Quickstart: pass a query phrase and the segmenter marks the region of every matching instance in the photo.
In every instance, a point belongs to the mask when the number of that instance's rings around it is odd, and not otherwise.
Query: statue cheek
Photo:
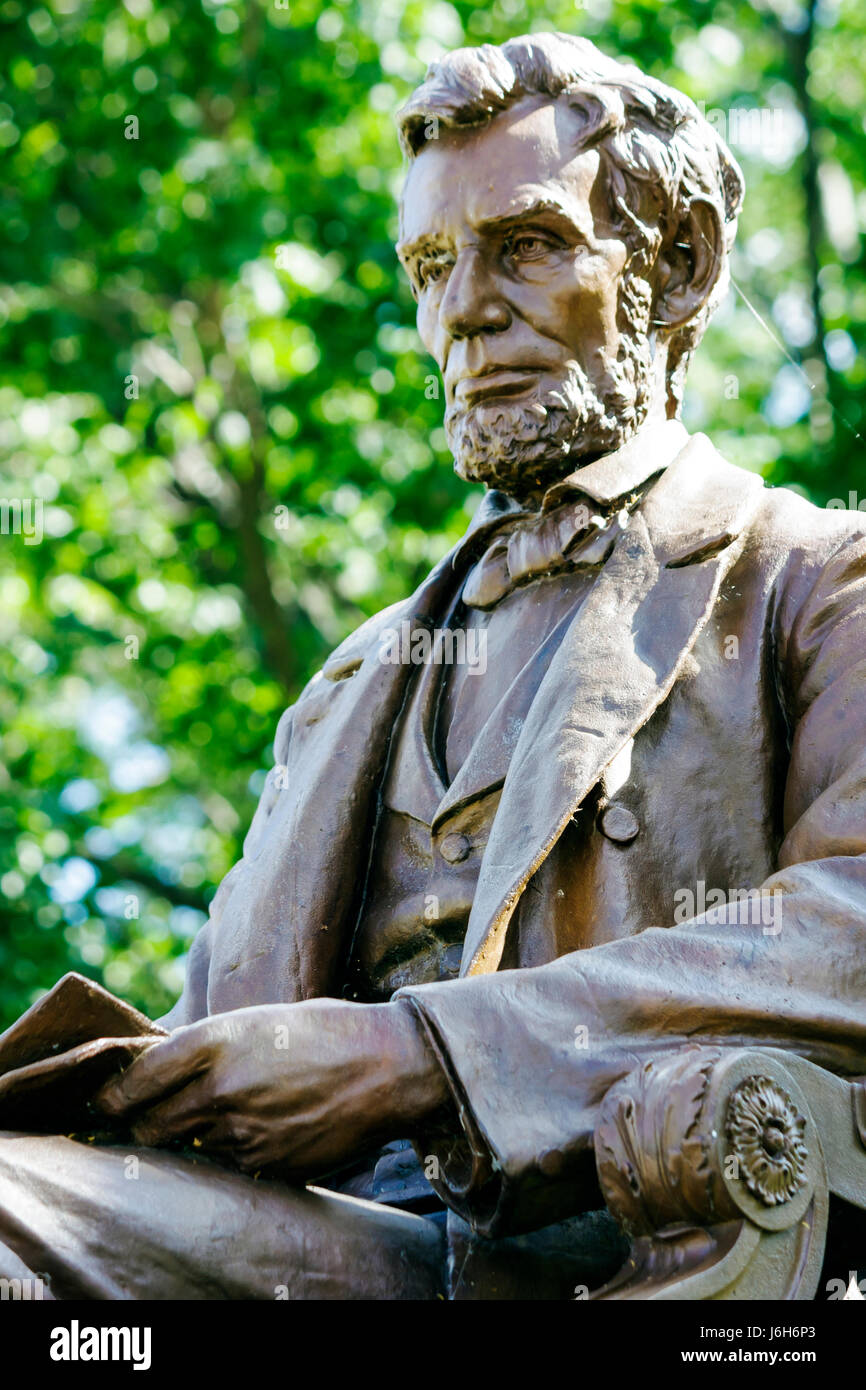
[[[443,359],[443,350],[445,342],[448,336],[440,324],[437,310],[429,301],[431,296],[427,295],[419,305],[416,317],[417,328],[423,344],[426,349],[441,367]]]

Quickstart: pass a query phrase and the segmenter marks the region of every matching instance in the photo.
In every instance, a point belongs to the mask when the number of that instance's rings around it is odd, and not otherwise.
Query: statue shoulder
[[[382,632],[392,626],[395,619],[399,619],[406,607],[406,600],[401,600],[387,607],[366,620],[356,629],[328,656],[314,681],[323,678],[330,681],[339,681],[354,673],[372,647],[378,648]]]

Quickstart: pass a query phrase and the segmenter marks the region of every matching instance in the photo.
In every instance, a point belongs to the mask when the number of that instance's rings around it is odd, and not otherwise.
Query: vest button
[[[467,836],[456,831],[445,836],[440,845],[440,855],[449,863],[455,864],[461,862],[467,858],[471,850],[471,843]]]
[[[600,819],[600,827],[604,835],[612,841],[620,843],[629,843],[638,835],[640,827],[637,818],[628,808],[620,804],[614,803],[605,808]]]

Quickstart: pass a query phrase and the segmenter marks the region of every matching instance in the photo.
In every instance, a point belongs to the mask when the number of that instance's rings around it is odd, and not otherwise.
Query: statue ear
[[[680,222],[675,237],[660,250],[657,263],[657,294],[654,319],[658,325],[673,329],[681,326],[693,318],[708,300],[721,272],[725,251],[724,231],[717,208],[708,200],[696,199],[691,203],[687,216]]]

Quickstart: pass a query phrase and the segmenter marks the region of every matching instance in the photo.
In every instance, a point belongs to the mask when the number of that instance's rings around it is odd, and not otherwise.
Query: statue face
[[[445,391],[445,422],[458,473],[528,499],[593,456],[619,446],[643,421],[650,397],[649,291],[630,293],[631,317],[623,318],[621,289],[629,250],[614,225],[597,150],[576,151],[576,118],[564,102],[531,96],[482,127],[461,132],[443,128],[413,161],[404,191],[398,252],[417,294],[420,337],[442,371]]]

